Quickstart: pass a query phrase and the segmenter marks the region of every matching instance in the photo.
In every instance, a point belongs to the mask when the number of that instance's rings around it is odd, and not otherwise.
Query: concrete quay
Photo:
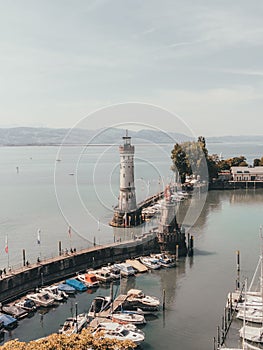
[[[46,260],[36,264],[31,264],[18,270],[12,271],[5,275],[0,279],[0,302],[2,303],[14,300],[42,285],[49,285],[73,276],[78,272],[84,271],[88,268],[97,268],[103,265],[110,263],[120,262],[125,260],[160,251],[160,249],[154,233],[145,234],[140,238],[124,242],[92,247],[66,255],[60,256]]]

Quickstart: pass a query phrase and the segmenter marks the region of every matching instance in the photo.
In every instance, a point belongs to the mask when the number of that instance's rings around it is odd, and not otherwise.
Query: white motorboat
[[[64,296],[61,294],[62,292],[57,290],[57,292],[54,291],[56,290],[51,288],[53,287],[44,287],[40,289],[39,288],[39,292],[47,293],[50,297],[51,299],[52,297],[55,301],[59,301],[60,302],[64,300]]]
[[[102,269],[97,269],[99,270],[88,270],[87,272],[88,274],[92,274],[96,276],[97,280],[102,282],[105,283],[110,283],[112,281],[112,277],[111,277],[109,272]]]
[[[161,263],[160,265],[159,259],[158,259],[151,257],[145,256],[147,257],[140,257],[140,262],[150,269],[154,270],[162,268],[161,267]]]
[[[51,297],[49,293],[43,291],[43,292],[32,293],[27,295],[27,299],[28,298],[34,301],[37,306],[48,307],[53,305],[55,301],[55,299]]]
[[[20,307],[29,312],[34,312],[36,309],[36,305],[34,301],[30,299],[26,298],[24,299],[22,299],[14,303],[16,304],[13,305]]]
[[[17,319],[21,319],[27,316],[28,315],[28,311],[19,306],[14,305],[10,304],[6,304],[1,306],[1,309],[4,313],[9,315]]]
[[[99,287],[99,282],[95,274],[91,273],[78,274],[76,278],[79,280],[87,286],[87,288],[95,288]]]
[[[142,343],[144,341],[145,337],[144,333],[140,330],[132,328],[135,330],[128,329],[132,327],[127,327],[124,325],[120,325],[119,323],[111,322],[101,322],[97,327],[93,333],[94,334],[101,332],[105,338],[115,339],[124,341],[125,340],[129,340],[138,345]],[[129,325],[132,326],[134,325]]]
[[[79,333],[88,323],[88,319],[87,314],[83,313],[82,314],[78,314],[77,317],[73,318],[74,317],[68,318],[67,318],[63,325],[59,330],[58,333],[70,336],[71,335],[75,333]]]
[[[103,270],[107,271],[110,275],[112,279],[112,280],[116,280],[120,279],[121,276],[120,269],[113,265],[105,267],[102,267],[102,271]]]
[[[136,272],[136,271],[130,264],[126,263],[117,263],[113,265],[120,270],[121,276],[127,277],[132,276],[134,276]]]
[[[140,309],[141,310],[145,313],[145,312],[149,313],[155,312],[159,310],[160,303],[159,299],[153,296],[146,295],[141,291],[143,290],[134,289],[130,289],[127,294],[127,296],[123,304],[123,309],[130,310],[136,310]]]
[[[115,322],[122,324],[126,324],[128,323],[137,325],[141,324],[145,324],[146,322],[144,315],[136,312],[131,311],[127,311],[123,310],[123,311],[113,313],[111,316],[112,321]]]
[[[146,304],[150,306],[159,307],[160,303],[160,302],[158,298],[153,296],[145,295],[142,290],[136,289],[130,289],[127,293],[127,299],[132,300],[137,300]]]
[[[158,254],[151,254],[151,257],[157,259],[162,267],[171,268],[176,266],[176,262],[173,256],[162,253]]]
[[[58,285],[54,285],[50,286],[42,288],[42,290],[47,291],[51,293],[52,293],[53,296],[55,300],[61,301],[68,298],[68,294],[65,292],[61,290],[59,290]]]

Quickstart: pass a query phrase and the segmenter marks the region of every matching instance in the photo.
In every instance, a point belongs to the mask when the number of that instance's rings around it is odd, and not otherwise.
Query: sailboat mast
[[[263,301],[263,242],[262,231],[262,227],[261,225],[259,229],[260,241],[260,293]]]

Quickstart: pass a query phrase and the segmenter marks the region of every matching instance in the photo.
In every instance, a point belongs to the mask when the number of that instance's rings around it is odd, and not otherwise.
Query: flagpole
[[[7,263],[8,271],[10,266],[9,261],[9,256],[8,241],[8,235],[6,235],[6,240],[5,251],[7,254]]]
[[[69,226],[68,229],[69,238],[70,244],[70,250],[72,250],[72,237],[71,226]]]
[[[42,230],[38,229],[37,234],[37,242],[39,246],[39,257],[41,261],[41,240],[40,235],[41,231]]]

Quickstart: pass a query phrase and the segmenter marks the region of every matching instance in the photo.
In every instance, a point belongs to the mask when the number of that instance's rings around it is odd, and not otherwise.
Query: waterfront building
[[[252,167],[238,166],[234,166],[236,167],[231,167],[232,180],[235,181],[256,181],[263,182],[263,166]]]
[[[119,146],[120,160],[120,185],[118,201],[118,205],[114,209],[114,215],[110,225],[118,227],[129,227],[138,225],[142,223],[143,219],[141,213],[141,207],[138,207],[136,201],[136,196],[134,178],[134,157],[135,147],[131,143],[131,138],[128,134],[128,131],[126,131],[126,136],[123,137],[123,144]]]

